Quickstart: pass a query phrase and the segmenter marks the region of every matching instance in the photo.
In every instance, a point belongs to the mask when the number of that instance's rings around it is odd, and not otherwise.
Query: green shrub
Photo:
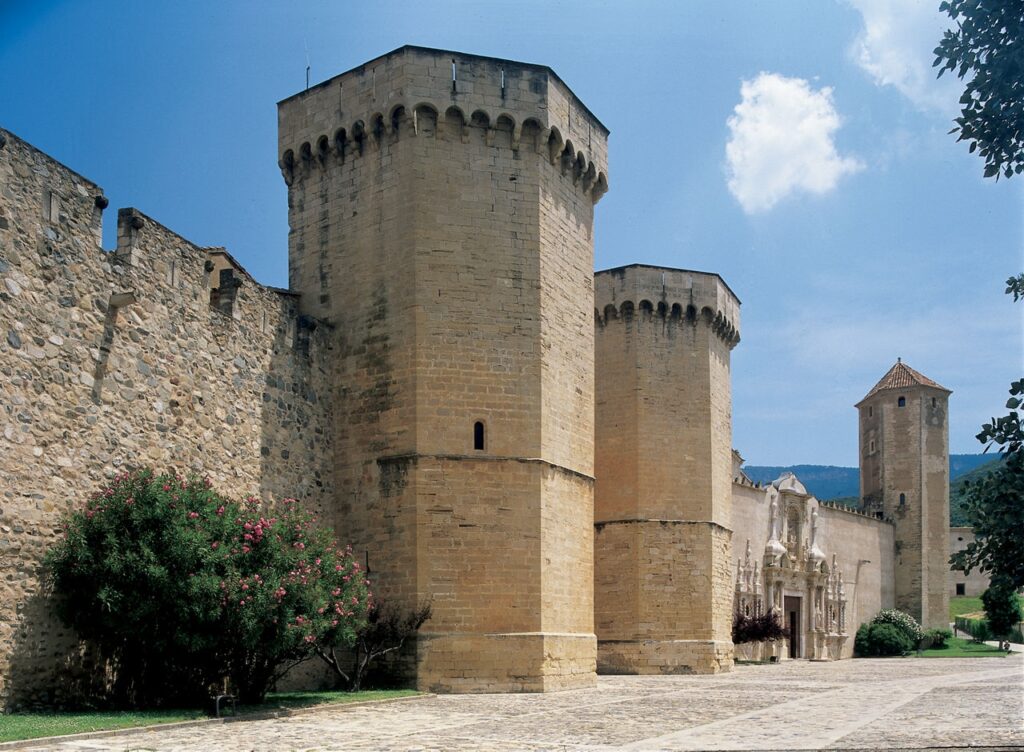
[[[924,635],[922,628],[914,618],[905,612],[895,609],[887,609],[881,611],[872,619],[871,624],[889,624],[896,627],[905,634],[913,646],[917,645]]]
[[[289,499],[271,513],[255,497],[241,503],[219,495],[206,480],[141,471],[117,476],[108,487],[91,497],[86,509],[72,513],[65,524],[65,536],[48,552],[47,561],[61,617],[83,637],[96,645],[116,676],[109,698],[121,705],[194,704],[205,697],[208,687],[229,675],[243,702],[260,702],[271,682],[298,661],[313,655],[318,644],[353,644],[356,630],[364,624],[369,598],[366,579],[348,550],[339,550],[326,531],[316,528],[310,515]]]
[[[981,597],[982,602],[985,609],[987,623],[992,635],[998,638],[1008,638],[1024,616],[1015,588],[1010,580],[1004,576],[996,575],[992,578],[989,586]]]
[[[948,640],[953,636],[951,629],[931,629],[926,631],[925,636],[926,640],[930,641],[930,647],[934,649],[943,649],[947,647]]]
[[[861,657],[875,657],[904,655],[914,649],[915,644],[900,627],[890,623],[871,623],[861,625],[855,637],[855,653]]]

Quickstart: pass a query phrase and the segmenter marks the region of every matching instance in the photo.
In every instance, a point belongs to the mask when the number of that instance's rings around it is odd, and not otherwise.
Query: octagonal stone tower
[[[895,607],[914,616],[925,628],[948,628],[949,524],[948,399],[950,391],[899,360],[856,406],[859,412],[861,500],[866,512],[878,514],[893,521],[895,529]]]
[[[733,585],[731,562],[731,511],[732,471],[730,353],[739,340],[739,301],[718,275],[639,265],[601,271],[596,276],[595,614],[599,673],[708,673],[731,668],[733,657],[731,637]]]
[[[279,103],[279,161],[289,192],[290,280],[305,313],[334,327],[337,339],[334,415],[336,522],[341,537],[366,556],[377,594],[405,606],[431,600],[434,616],[421,630],[417,646],[417,686],[444,691],[538,691],[594,685],[593,583],[593,206],[606,190],[607,130],[549,68],[407,45]]]

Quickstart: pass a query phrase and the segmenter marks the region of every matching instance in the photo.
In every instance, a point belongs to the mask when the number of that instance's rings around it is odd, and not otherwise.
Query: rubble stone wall
[[[238,496],[253,494],[271,500],[293,495],[322,510],[331,493],[328,376],[332,344],[330,328],[298,315],[296,296],[255,283],[224,251],[199,248],[133,208],[118,215],[118,249],[107,253],[100,247],[103,195],[99,187],[8,132],[0,131],[5,144],[0,151],[0,458],[0,698],[9,705],[60,702],[59,687],[73,693],[75,667],[83,664],[76,638],[53,618],[39,562],[59,531],[63,513],[79,506],[114,473],[141,466],[207,475],[221,491]]]

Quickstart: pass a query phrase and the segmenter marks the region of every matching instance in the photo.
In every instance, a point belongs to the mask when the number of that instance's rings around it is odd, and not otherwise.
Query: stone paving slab
[[[155,728],[90,739],[52,740],[22,749],[37,751],[94,752],[213,750],[217,752],[278,752],[284,750],[376,752],[429,752],[454,750],[595,752],[599,750],[950,749],[959,748],[1024,749],[1024,657],[988,659],[885,659],[814,663],[796,661],[773,665],[737,667],[732,673],[715,676],[601,677],[596,688],[543,695],[441,695],[403,703],[330,708],[279,718],[180,728]]]

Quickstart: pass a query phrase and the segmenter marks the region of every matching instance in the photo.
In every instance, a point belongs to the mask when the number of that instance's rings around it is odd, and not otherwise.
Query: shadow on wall
[[[7,679],[8,711],[43,710],[97,707],[109,696],[112,686],[112,677],[104,661],[90,645],[75,638],[73,632],[63,624],[57,615],[53,596],[48,587],[46,573],[40,570],[34,573],[31,579],[42,583],[17,607],[18,626],[14,634]],[[41,669],[58,678],[55,682],[40,682],[37,675]]]

